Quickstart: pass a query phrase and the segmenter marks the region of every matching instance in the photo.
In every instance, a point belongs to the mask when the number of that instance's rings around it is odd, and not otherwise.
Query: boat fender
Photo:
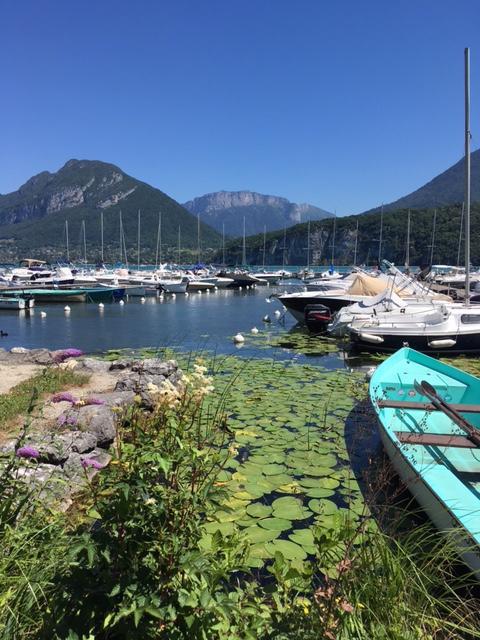
[[[377,344],[383,343],[384,342],[384,338],[380,336],[361,332],[359,336],[363,341],[372,343]]]
[[[433,340],[429,342],[428,341],[428,346],[432,348],[445,348],[452,347],[456,345],[456,340],[450,339],[436,339],[438,340]]]

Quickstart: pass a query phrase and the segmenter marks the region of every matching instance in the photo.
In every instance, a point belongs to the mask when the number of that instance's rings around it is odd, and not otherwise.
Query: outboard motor
[[[313,333],[320,333],[325,331],[332,318],[332,315],[330,309],[324,305],[320,304],[310,304],[305,307],[305,323],[309,331]]]

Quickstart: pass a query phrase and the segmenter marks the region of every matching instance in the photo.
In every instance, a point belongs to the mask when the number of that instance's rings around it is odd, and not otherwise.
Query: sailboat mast
[[[137,231],[137,268],[139,271],[140,267],[140,232],[141,218],[141,214],[140,210],[138,210]]]
[[[333,223],[332,243],[332,248],[331,263],[332,267],[334,265],[335,247],[335,242],[336,222],[336,211],[335,213]]]
[[[470,200],[471,194],[470,190],[471,186],[470,181],[471,181],[470,146],[471,135],[470,128],[470,50],[466,47],[465,52],[465,268],[466,272],[465,283],[465,304],[469,307],[470,289]]]
[[[359,226],[359,222],[357,218],[356,234],[355,235],[354,255],[354,263],[353,261],[354,266],[356,266],[357,258],[358,237]]]
[[[243,233],[242,254],[242,266],[246,266],[246,224],[245,215],[243,218]]]
[[[65,220],[65,224],[66,242],[66,248],[67,260],[68,264],[70,262],[69,255],[69,239],[68,224],[68,220]]]
[[[197,214],[197,251],[198,257],[197,262],[200,263],[201,261],[201,251],[200,230],[200,214]]]
[[[410,230],[411,216],[410,209],[408,210],[407,225],[407,233],[406,248],[405,267],[408,271],[410,264],[409,266],[410,260]]]
[[[282,267],[283,271],[285,269],[286,261],[286,226],[284,226],[284,230],[283,249],[282,263]]]
[[[225,266],[225,226],[223,222],[222,225],[222,265]]]
[[[265,269],[266,255],[266,225],[264,225],[264,229],[263,248],[263,269]]]
[[[157,239],[156,249],[155,268],[158,269],[159,267],[159,254],[160,256],[160,263],[161,261],[161,257],[160,253],[161,249],[161,212],[159,212],[158,217]]]
[[[310,268],[310,233],[311,229],[310,228],[311,221],[309,220],[308,219],[307,232],[307,272]]]
[[[456,266],[458,267],[460,266],[460,262],[461,246],[463,234],[463,228],[464,216],[465,208],[465,204],[463,201],[462,206],[460,225],[459,240],[458,244],[457,259]]]
[[[178,231],[178,265],[180,265],[181,251],[181,228],[179,224]]]
[[[103,215],[103,211],[101,211],[101,257],[101,261],[103,265],[104,259],[104,236]]]
[[[86,241],[86,233],[85,220],[82,220],[83,241],[84,251],[84,261],[85,265],[87,264],[87,260]]]
[[[122,212],[120,209],[119,214],[119,236],[120,256],[120,264],[122,264],[123,258],[123,231],[122,216]]]
[[[382,202],[381,210],[380,227],[379,245],[378,258],[378,264],[380,267],[381,259],[382,244],[383,236],[383,210],[384,206]]]
[[[430,268],[433,264],[434,250],[435,241],[436,223],[437,211],[435,208],[434,212],[433,221],[432,236],[431,245],[430,264]]]

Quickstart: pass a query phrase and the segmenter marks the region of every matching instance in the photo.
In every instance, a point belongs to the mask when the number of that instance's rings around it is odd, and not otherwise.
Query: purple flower
[[[84,354],[81,350],[73,348],[62,350],[57,352],[54,357],[54,361],[57,363],[63,362],[65,360],[69,358],[82,356]]]
[[[93,397],[89,397],[91,398],[88,398],[84,401],[85,405],[104,405],[105,403],[106,402],[102,399]]]
[[[92,458],[87,458],[89,459],[83,459],[81,463],[82,467],[86,470],[89,466],[97,470],[99,470],[103,469],[105,465],[101,464],[99,461]]]
[[[25,458],[28,459],[32,458],[37,459],[40,455],[39,451],[35,448],[31,446],[22,446],[16,450],[16,456],[21,458]]]
[[[78,401],[78,399],[68,392],[62,392],[55,394],[52,398],[52,402],[55,403],[63,402],[64,401],[69,402],[72,404],[76,404]]]
[[[58,419],[57,422],[59,426],[73,426],[77,425],[78,419],[76,415],[71,415],[61,414]]]

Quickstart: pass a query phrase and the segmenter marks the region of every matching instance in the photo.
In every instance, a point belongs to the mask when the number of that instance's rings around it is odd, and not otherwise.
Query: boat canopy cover
[[[387,283],[383,278],[377,278],[362,274],[357,274],[351,285],[347,291],[347,294],[369,296],[375,296],[386,291]]]
[[[390,310],[404,308],[408,303],[389,288],[374,296],[368,297],[361,301],[353,304],[347,308],[350,313],[357,314],[362,314],[370,311],[374,307],[379,307]]]

